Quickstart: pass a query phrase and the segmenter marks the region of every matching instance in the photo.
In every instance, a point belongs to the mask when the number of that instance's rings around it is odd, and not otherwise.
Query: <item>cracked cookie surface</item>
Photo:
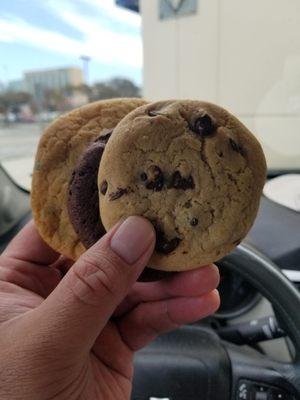
[[[42,237],[53,249],[70,258],[75,260],[84,252],[85,248],[75,231],[69,219],[68,206],[68,197],[69,187],[73,172],[81,155],[90,144],[101,136],[105,137],[109,131],[115,127],[120,120],[132,110],[146,102],[141,99],[116,99],[94,102],[60,117],[47,128],[40,140],[36,157],[32,182],[31,200],[33,215],[36,225]]]
[[[213,104],[197,101],[162,101],[139,107],[126,116],[116,127],[106,147],[100,164],[98,180],[98,188],[105,186],[105,191],[99,191],[101,220],[107,230],[121,218],[131,215],[143,215],[153,223],[157,233],[156,249],[148,265],[156,269],[174,271],[190,269],[216,261],[231,251],[246,235],[255,219],[266,174],[266,165],[262,148],[256,139],[241,122],[225,110]]]

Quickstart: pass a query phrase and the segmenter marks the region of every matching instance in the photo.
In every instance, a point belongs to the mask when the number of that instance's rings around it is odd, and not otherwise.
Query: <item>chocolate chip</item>
[[[206,137],[211,135],[215,130],[215,126],[211,118],[208,114],[204,114],[204,115],[196,119],[193,126],[192,125],[192,130],[197,134],[198,134],[203,137]]]
[[[164,184],[163,180],[159,180],[161,181],[153,182],[149,182],[146,186],[147,189],[151,189],[155,191],[161,191],[163,187],[163,182]]]
[[[195,186],[193,179],[193,178],[191,175],[187,178],[183,178],[180,173],[179,171],[175,171],[172,176],[170,186],[171,188],[182,189],[182,190],[193,189]]]
[[[164,233],[161,229],[157,227],[156,221],[151,221],[154,227],[156,234],[156,243],[155,250],[159,252],[164,254],[168,254],[175,250],[178,246],[181,240],[177,237],[172,238],[174,239],[168,240],[166,237]]]
[[[164,183],[164,178],[163,174],[161,170],[158,166],[154,165],[153,165],[149,167],[146,181],[146,188],[152,190],[157,191],[161,191],[163,187]]]
[[[101,183],[100,187],[100,191],[102,195],[105,195],[107,191],[108,185],[107,181],[105,180]]]
[[[160,113],[154,110],[149,110],[148,112],[148,116],[152,117],[155,116],[160,115]]]
[[[196,218],[192,218],[190,222],[191,226],[197,226],[198,224],[198,219]]]
[[[175,250],[178,246],[180,242],[180,239],[176,237],[170,240],[171,241],[166,241],[162,243],[160,243],[160,246],[158,250],[159,251],[165,254],[168,254]]]
[[[109,195],[109,199],[112,201],[118,199],[125,194],[129,193],[128,192],[126,188],[125,189],[123,188],[117,188],[117,191],[115,192],[110,193]]]
[[[178,246],[181,240],[177,237],[173,238],[174,239],[168,240],[166,239],[163,233],[157,235],[156,245],[155,247],[156,251],[160,252],[164,254],[168,254],[175,250]]]
[[[244,152],[243,148],[241,148],[243,147],[239,145],[231,138],[229,138],[229,142],[232,149],[234,151],[238,153],[243,154]]]
[[[147,174],[144,172],[140,174],[140,178],[142,181],[146,181],[147,179]]]
[[[176,188],[178,188],[181,182],[182,177],[181,176],[180,172],[179,171],[175,171],[172,176],[171,181],[171,182],[170,186]]]
[[[184,205],[185,208],[191,208],[192,206],[191,202],[189,199]]]
[[[231,147],[234,151],[239,152],[239,148],[236,142],[231,138],[230,137],[229,142]]]
[[[189,176],[187,180],[187,184],[186,182],[187,188],[189,188],[193,189],[195,187],[194,182],[192,176]]]

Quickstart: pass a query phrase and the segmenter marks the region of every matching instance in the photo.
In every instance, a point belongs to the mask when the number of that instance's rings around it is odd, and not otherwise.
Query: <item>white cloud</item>
[[[64,0],[64,2],[57,0],[49,0],[46,4],[58,18],[62,19],[67,24],[71,26],[84,35],[87,46],[88,55],[97,60],[99,56],[98,50],[102,52],[101,57],[102,60],[108,59],[123,64],[136,67],[141,67],[142,63],[142,46],[140,34],[130,32],[126,33],[121,33],[117,31],[118,26],[134,28],[139,30],[141,23],[141,17],[137,14],[120,8],[115,5],[114,0],[81,0],[81,2],[87,5],[88,16],[81,13],[76,7],[74,1],[70,0]],[[105,23],[105,19],[108,19],[109,24]],[[113,30],[112,23],[117,28]],[[91,6],[96,10],[94,11]]]
[[[60,33],[27,23],[25,20],[12,16],[0,17],[0,42],[14,41],[15,42],[28,44],[35,47],[50,50],[59,53],[72,55],[78,57],[83,54],[89,55],[94,61],[108,65],[121,65],[140,68],[142,63],[142,46],[140,37],[137,35],[117,32],[104,26],[99,17],[93,16],[90,17],[84,16],[72,6],[72,3],[67,0],[61,1],[51,0],[46,3],[59,18],[83,34],[81,39],[76,39]],[[130,26],[138,26],[138,21],[135,15],[118,9],[114,6],[112,0],[101,0],[101,2],[96,0],[82,0],[86,3],[92,4],[97,7],[117,22],[123,22]]]
[[[9,43],[9,42],[13,42],[14,40],[13,36],[12,35],[7,33],[1,32],[1,29],[0,32],[0,42]]]
[[[13,17],[8,17],[4,18],[0,18],[0,37],[9,37],[11,41],[27,43],[31,44],[35,46],[45,48],[56,51],[61,52],[66,52],[70,54],[74,54],[79,44],[78,41],[74,40],[54,31],[50,31],[33,26],[27,23],[23,20],[19,18]]]

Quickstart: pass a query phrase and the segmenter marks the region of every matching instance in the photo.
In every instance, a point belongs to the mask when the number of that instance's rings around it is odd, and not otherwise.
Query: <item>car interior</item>
[[[12,18],[18,2],[3,2],[0,29],[1,60],[0,99],[3,92],[0,108],[0,256],[12,239],[32,217],[30,202],[30,185],[37,142],[46,125],[63,113],[92,101],[116,97],[141,97],[157,100],[172,98],[202,98],[228,108],[254,133],[263,146],[267,161],[268,173],[255,222],[245,239],[229,254],[216,262],[221,276],[219,287],[221,306],[214,315],[160,336],[145,348],[136,353],[132,400],[300,400],[300,157],[299,153],[300,103],[300,38],[299,31],[300,11],[299,0],[254,2],[197,0],[79,0],[60,2],[37,2],[31,7],[20,0],[19,14]],[[78,82],[71,79],[74,68],[81,77]],[[38,14],[48,3],[52,6],[42,14]],[[22,31],[27,27],[31,28],[27,37]],[[22,22],[20,32],[13,26]],[[43,43],[48,36],[50,43]],[[83,2],[84,9],[77,8]],[[67,8],[62,12],[63,2]]]
[[[299,228],[300,214],[293,208],[270,199],[264,194],[261,199],[260,209],[255,223],[245,240],[230,254],[217,262],[221,275],[220,287],[221,306],[215,315],[197,323],[183,327],[173,332],[163,335],[137,354],[135,361],[135,373],[132,399],[147,400],[245,399],[298,399],[300,395],[300,296],[300,233]],[[29,190],[23,187],[13,179],[3,165],[0,165],[0,253],[4,250],[8,243],[31,218]],[[288,179],[291,175],[281,171],[271,171],[266,186],[280,178]]]

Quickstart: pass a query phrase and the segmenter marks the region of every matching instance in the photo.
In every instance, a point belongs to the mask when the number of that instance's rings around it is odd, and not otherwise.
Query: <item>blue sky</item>
[[[23,72],[29,70],[43,68],[69,66],[81,66],[80,55],[85,54],[91,57],[89,71],[90,83],[111,78],[115,76],[127,77],[141,85],[142,73],[142,45],[140,31],[141,20],[139,15],[115,6],[114,0],[1,0],[0,13],[0,82],[5,83],[12,80],[21,79]]]

